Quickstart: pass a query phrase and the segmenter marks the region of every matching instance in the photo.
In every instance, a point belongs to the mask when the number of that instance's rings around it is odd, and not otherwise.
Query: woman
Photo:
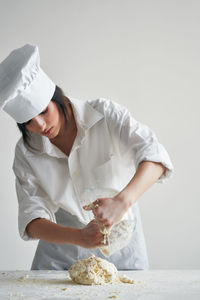
[[[55,85],[41,69],[39,63],[39,52],[36,46],[27,45],[14,51],[0,64],[0,91],[1,107],[16,120],[23,136],[18,142],[16,146],[13,168],[16,178],[16,188],[19,205],[19,228],[20,236],[25,240],[40,239],[31,269],[67,269],[78,259],[86,258],[91,251],[98,256],[105,258],[97,247],[101,247],[105,236],[100,229],[103,225],[108,229],[119,221],[131,207],[136,219],[136,227],[129,244],[106,258],[115,264],[118,269],[148,269],[148,261],[137,200],[154,182],[163,182],[172,175],[173,167],[165,148],[159,143],[153,131],[146,126],[133,119],[127,109],[112,101],[100,98],[95,100],[83,101],[66,97],[60,88]],[[92,212],[87,209],[88,192],[92,191],[92,200],[94,204]],[[105,191],[115,191],[114,195],[102,196],[95,192],[100,190]]]

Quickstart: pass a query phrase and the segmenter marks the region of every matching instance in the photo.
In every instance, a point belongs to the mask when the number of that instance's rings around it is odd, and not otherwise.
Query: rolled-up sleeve
[[[33,220],[37,218],[43,218],[53,221],[51,222],[56,222],[54,213],[56,209],[40,186],[39,182],[37,180],[31,170],[31,168],[26,160],[25,156],[23,154],[20,149],[16,148],[14,161],[13,166],[13,170],[15,174],[16,178],[16,190],[18,201],[19,206],[18,207],[18,225],[19,233],[22,239],[28,241],[26,240],[31,240],[35,239],[29,236],[26,230],[26,226]]]
[[[137,170],[139,164],[143,161],[150,161],[160,163],[167,168],[165,171],[157,181],[158,183],[162,183],[169,179],[174,174],[174,168],[168,153],[165,148],[158,140],[153,130],[146,125],[139,122],[132,117],[130,113],[125,107],[118,104],[112,101],[108,100],[106,111],[107,111],[106,115],[108,124],[118,141],[119,151],[122,156],[129,153],[133,160],[136,170]]]

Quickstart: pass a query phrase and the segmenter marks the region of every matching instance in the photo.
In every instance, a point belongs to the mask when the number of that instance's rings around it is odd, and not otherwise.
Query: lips
[[[44,135],[49,135],[51,133],[52,129],[52,126],[51,128],[43,132]]]

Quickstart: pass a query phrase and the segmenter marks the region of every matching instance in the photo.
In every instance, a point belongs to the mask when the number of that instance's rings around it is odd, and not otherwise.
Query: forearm
[[[88,208],[93,210],[94,215],[98,222],[110,227],[114,224],[118,222],[122,218],[124,214],[128,209],[152,184],[156,182],[159,177],[163,174],[166,168],[161,164],[148,161],[140,163],[136,172],[134,176],[123,190],[119,193],[113,197],[109,198],[99,198],[93,202],[94,206],[93,208]],[[84,209],[88,210],[85,206]]]
[[[80,229],[76,228],[66,227],[52,222],[46,219],[42,218],[38,218],[29,223],[26,228],[27,232],[31,237],[43,240],[48,242],[60,244],[78,244],[80,239]]]
[[[152,186],[165,171],[166,169],[161,163],[157,163],[149,161],[143,161],[143,162],[139,164],[138,168],[135,174],[131,180],[128,184],[119,194],[119,195],[126,203],[128,207],[132,205],[148,188]]]

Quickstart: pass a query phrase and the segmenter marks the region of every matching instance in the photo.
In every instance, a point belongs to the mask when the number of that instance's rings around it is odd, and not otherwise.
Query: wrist
[[[123,205],[127,211],[131,206],[132,206],[135,201],[133,194],[128,191],[125,189],[123,190],[117,195],[120,200],[123,204]]]
[[[82,229],[76,228],[70,228],[71,230],[71,239],[70,243],[76,245],[80,245],[81,243]]]
[[[122,190],[117,196],[117,198],[122,204],[126,212],[133,203],[131,196],[131,195],[124,190]]]

